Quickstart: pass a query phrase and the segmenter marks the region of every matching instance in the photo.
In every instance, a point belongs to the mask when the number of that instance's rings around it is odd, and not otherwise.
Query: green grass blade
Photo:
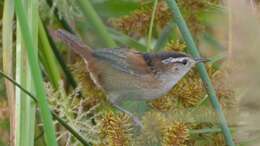
[[[48,38],[48,40],[52,49],[53,52],[56,58],[64,73],[67,81],[69,82],[69,86],[70,85],[74,88],[78,87],[77,86],[77,84],[73,76],[70,71],[70,70],[67,66],[65,61],[64,60],[62,55],[55,44],[52,38],[51,38],[49,33],[43,23],[44,29]]]
[[[24,61],[22,56],[25,56],[25,54],[22,48],[20,28],[17,23],[16,42],[16,76],[15,78],[18,83],[22,85],[20,86],[25,86],[25,82],[21,79],[24,79],[23,75],[24,73],[22,69],[22,65]],[[21,126],[21,102],[22,96],[26,96],[18,89],[20,88],[15,88],[15,97],[16,95],[15,103],[15,125],[16,129],[15,130],[15,134],[14,141],[15,145],[19,145],[21,140],[20,136]]]
[[[19,25],[21,29],[21,33],[26,49],[27,47],[27,52],[29,63],[31,69],[32,79],[34,83],[36,95],[38,96],[40,112],[43,123],[44,133],[45,131],[46,144],[49,146],[57,146],[55,131],[53,124],[51,113],[50,113],[45,93],[43,84],[43,80],[40,69],[38,61],[36,54],[36,49],[34,46],[32,35],[30,32],[31,31],[28,24],[28,19],[25,12],[25,9],[23,8],[22,1],[18,0],[15,0],[15,7],[16,13],[19,23]]]
[[[92,6],[89,0],[78,0],[79,7],[80,7],[83,13],[88,21],[92,25],[100,39],[101,40],[103,41],[106,46],[110,48],[114,48],[116,47],[116,43],[114,42],[106,29],[106,28],[101,19],[97,14],[93,7]]]
[[[66,79],[72,87],[72,88],[76,88],[77,86],[77,84],[74,78],[66,64],[60,52],[56,46],[53,40],[50,36],[49,32],[48,32],[46,27],[43,23],[43,26],[47,35],[50,45],[57,60],[63,71],[65,75]],[[64,18],[59,16],[57,7],[54,7],[54,14],[57,20],[59,20],[65,30],[69,31],[69,32],[74,34],[73,29],[72,29]],[[53,7],[53,1],[51,0],[46,0],[49,7]]]
[[[158,40],[157,41],[155,46],[154,51],[159,51],[164,48],[167,43],[168,42],[173,39],[176,35],[173,30],[176,28],[176,23],[174,21],[170,21],[168,25],[165,27],[160,35]]]
[[[35,123],[36,116],[35,118],[36,108],[35,104],[31,99],[27,98],[24,98],[26,99],[22,99],[23,105],[24,103],[25,108],[24,108],[26,112],[23,113],[25,118],[24,119],[23,123],[25,124],[23,125],[21,125],[23,129],[21,132],[22,136],[21,138],[22,142],[22,146],[34,146]],[[38,13],[38,0],[28,0],[27,3],[25,2],[27,5],[28,22],[30,25],[29,27],[31,31],[32,39],[34,48],[37,48],[38,44],[38,21],[37,17]],[[29,64],[28,66],[27,64],[26,75],[26,80],[27,80],[26,84],[26,88],[30,91],[34,93],[34,84],[32,80],[32,75],[30,71]],[[35,54],[37,57],[37,53],[38,49],[36,49]],[[28,60],[27,55],[25,57],[27,61],[27,63],[28,65]],[[24,40],[23,43],[24,45]]]
[[[233,146],[235,145],[233,140],[231,132],[229,128],[223,112],[219,103],[217,99],[216,92],[207,73],[205,66],[203,63],[199,63],[197,66],[197,68],[199,72],[201,78],[204,83],[205,87],[210,98],[210,100],[216,112],[217,113],[221,128],[225,138],[226,142],[229,146]],[[191,33],[188,28],[186,23],[179,9],[175,0],[166,0],[170,9],[172,12],[174,16],[176,22],[188,47],[189,51],[192,55],[194,57],[200,57],[199,51],[198,50],[192,37]]]
[[[2,28],[2,45],[3,51],[2,49],[3,55],[3,71],[7,74],[12,77],[13,75],[13,35],[13,28],[14,8],[14,4],[12,0],[5,0],[4,3],[3,14],[2,23],[3,21]],[[5,81],[6,91],[7,96],[8,100],[9,109],[10,117],[10,137],[15,138],[15,112],[15,92],[14,87],[9,81]],[[14,145],[14,140],[12,140],[10,144],[12,146]]]
[[[59,85],[60,80],[61,82],[61,77],[59,71],[59,67],[57,65],[55,58],[48,40],[48,38],[41,20],[39,18],[39,36],[41,47],[40,46],[40,51],[42,54],[43,58],[47,65],[45,67],[48,73],[48,75],[50,78],[50,80],[54,88],[54,89],[58,89]]]

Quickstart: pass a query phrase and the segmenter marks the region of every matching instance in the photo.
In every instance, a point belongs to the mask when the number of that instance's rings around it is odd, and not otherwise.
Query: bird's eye
[[[185,58],[182,62],[183,65],[186,65],[188,62]]]

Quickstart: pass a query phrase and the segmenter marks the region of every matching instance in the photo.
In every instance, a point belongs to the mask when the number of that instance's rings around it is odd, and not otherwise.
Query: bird
[[[171,51],[155,52],[140,52],[132,49],[124,48],[114,48],[92,49],[83,42],[80,38],[69,32],[62,29],[58,29],[51,33],[54,39],[62,41],[64,43],[83,59],[86,65],[86,68],[89,73],[91,78],[97,87],[104,91],[107,97],[113,106],[133,117],[134,121],[139,125],[142,125],[140,120],[131,113],[120,106],[121,102],[127,99],[134,100],[150,100],[158,98],[164,95],[196,64],[201,62],[208,61],[208,59],[202,58],[194,58],[189,55],[184,53]]]

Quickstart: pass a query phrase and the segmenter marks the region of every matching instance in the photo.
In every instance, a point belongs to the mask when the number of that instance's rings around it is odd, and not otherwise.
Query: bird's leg
[[[126,113],[128,115],[132,118],[133,118],[134,123],[142,128],[143,128],[143,125],[137,116],[135,116],[130,112],[123,108],[119,106],[118,102],[117,101],[119,100],[110,100],[114,107],[115,107],[122,112]]]
[[[132,113],[123,108],[118,105],[113,103],[114,108],[115,107],[122,112],[126,113],[127,114],[131,117],[132,117],[134,122],[136,122],[134,123],[142,128],[143,128],[143,125],[138,117],[133,115]]]

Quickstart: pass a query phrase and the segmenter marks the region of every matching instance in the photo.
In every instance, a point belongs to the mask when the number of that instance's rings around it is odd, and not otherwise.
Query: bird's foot
[[[120,110],[120,111],[125,113],[132,118],[136,126],[140,126],[141,128],[145,128],[144,127],[140,119],[136,116],[135,116],[130,112],[115,104],[113,104],[116,108]]]
[[[144,127],[142,123],[138,117],[132,115],[133,120],[136,126],[140,126],[143,130]]]

